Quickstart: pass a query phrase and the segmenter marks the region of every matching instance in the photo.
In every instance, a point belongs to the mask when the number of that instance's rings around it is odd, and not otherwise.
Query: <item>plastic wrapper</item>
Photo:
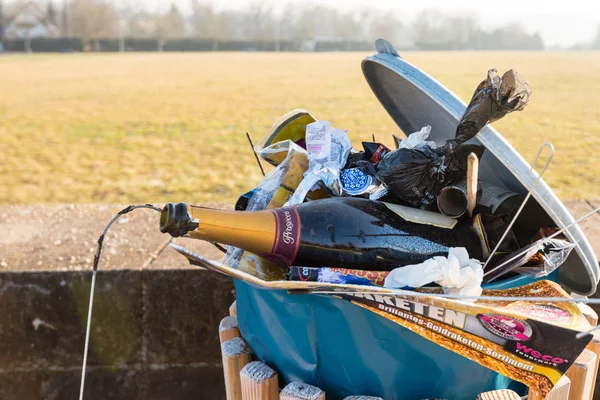
[[[475,152],[481,160],[482,149],[477,146],[463,144],[473,137],[487,124],[504,117],[508,112],[524,110],[531,92],[529,85],[513,70],[508,70],[501,79],[493,68],[488,72],[487,79],[480,83],[457,127],[455,138],[447,141],[444,146],[436,148],[423,140],[424,132],[414,140],[415,144],[407,142],[407,147],[401,147],[389,153],[379,163],[377,176],[386,186],[388,190],[403,200],[416,207],[428,205],[434,201],[440,189],[453,181],[463,179],[466,174],[466,158],[470,152]],[[399,143],[402,146],[405,140]]]
[[[447,257],[437,256],[424,262],[419,264],[409,265],[394,269],[390,273],[386,278],[384,286],[388,288],[422,287],[430,283],[434,282],[441,286],[444,292],[448,294],[458,294],[468,296],[479,296],[482,291],[483,270],[482,265],[478,260],[470,259],[466,248],[450,248]]]
[[[493,273],[486,277],[486,283],[495,280],[511,272],[533,277],[538,278],[546,276],[553,272],[564,263],[575,245],[566,240],[557,238],[542,238],[529,245],[524,248],[514,252],[503,258],[497,265],[506,264]]]
[[[306,144],[309,162],[308,171],[304,174],[304,178],[296,190],[294,194],[286,204],[286,206],[302,203],[310,190],[314,188],[320,180],[334,195],[339,196],[343,195],[339,183],[339,174],[341,169],[345,165],[352,146],[346,132],[336,128],[332,128],[330,123],[326,121],[317,121],[306,126]]]
[[[432,148],[436,148],[437,144],[433,141],[427,141],[426,139],[428,138],[431,131],[431,126],[424,126],[420,131],[410,134],[407,138],[398,141],[397,146],[398,149],[411,149],[420,148],[426,146]]]

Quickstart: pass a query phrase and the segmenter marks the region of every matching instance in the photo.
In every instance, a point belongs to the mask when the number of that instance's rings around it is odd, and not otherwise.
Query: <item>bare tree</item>
[[[0,0],[0,41],[3,39],[4,35],[4,17],[3,0]]]
[[[249,39],[261,40],[272,39],[276,36],[276,28],[274,25],[274,17],[272,7],[264,0],[255,0],[250,6],[247,13],[246,24],[247,31],[245,36]]]
[[[52,25],[56,27],[58,27],[58,21],[56,12],[52,1],[49,1],[47,5],[47,10],[46,15],[47,21]]]
[[[169,10],[169,11],[157,19],[156,34],[158,41],[158,50],[162,51],[165,40],[176,38],[183,38],[186,34],[186,24],[184,18],[173,2]]]
[[[425,43],[447,41],[449,32],[449,23],[447,15],[437,10],[422,10],[415,18],[411,26],[411,33],[416,43]]]
[[[404,26],[398,17],[392,13],[388,12],[374,11],[368,11],[363,17],[365,26],[366,26],[365,40],[372,41],[378,38],[385,38],[391,41],[396,45],[407,46],[410,42]]]
[[[173,38],[180,38],[186,36],[186,26],[185,21],[182,15],[175,5],[176,4],[172,3],[170,9],[164,15],[160,16],[158,20],[157,33],[158,36],[164,39]]]
[[[105,0],[73,0],[70,9],[72,25],[72,34],[84,39],[88,39],[106,37],[118,37],[119,31],[119,16],[117,11],[112,4]]]
[[[61,23],[60,27],[61,35],[66,36],[72,36],[72,32],[71,15],[70,10],[71,12],[71,2],[68,0],[63,0],[61,12]]]

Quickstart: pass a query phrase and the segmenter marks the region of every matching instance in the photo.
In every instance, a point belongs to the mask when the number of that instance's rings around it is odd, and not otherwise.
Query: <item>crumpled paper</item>
[[[470,259],[467,250],[462,247],[450,248],[447,257],[441,256],[437,256],[422,263],[400,267],[392,270],[385,280],[384,287],[400,289],[408,287],[413,288],[421,287],[433,282],[441,286],[444,292],[448,294],[470,296],[478,296],[482,294],[483,266],[477,259]]]

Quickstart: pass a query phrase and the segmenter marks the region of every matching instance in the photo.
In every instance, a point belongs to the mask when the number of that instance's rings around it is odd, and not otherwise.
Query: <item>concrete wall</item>
[[[224,391],[218,335],[218,325],[234,298],[232,280],[204,270],[177,269],[173,270],[112,270],[98,273],[85,395],[85,399],[215,399],[224,398]],[[91,274],[87,272],[7,272],[0,275],[0,400],[76,399],[78,395]]]

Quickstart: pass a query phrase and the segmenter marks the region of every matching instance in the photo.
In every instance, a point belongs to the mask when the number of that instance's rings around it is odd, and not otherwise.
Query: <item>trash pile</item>
[[[264,210],[283,186],[289,189],[277,206],[295,207],[303,230],[309,228],[315,234],[283,237],[294,242],[294,250],[273,246],[271,254],[259,254],[284,269],[271,265],[269,277],[281,280],[283,273],[290,280],[314,280],[318,282],[372,285],[408,289],[437,284],[448,293],[481,294],[484,275],[483,264],[489,257],[523,200],[522,195],[477,179],[477,165],[485,150],[484,146],[467,143],[487,124],[526,107],[531,91],[526,81],[514,70],[509,70],[501,78],[493,68],[477,87],[469,104],[456,129],[456,137],[440,146],[428,139],[432,127],[426,126],[397,143],[397,148],[393,150],[378,142],[362,142],[362,150],[353,149],[346,131],[331,126],[330,122],[314,119],[306,110],[295,110],[281,117],[255,147],[256,153],[275,167],[257,188],[241,197],[235,210]],[[485,282],[510,274],[530,275],[537,277],[548,275],[560,266],[574,246],[563,236],[548,240],[541,234],[521,243],[510,230],[486,270],[495,272]],[[362,271],[377,271],[379,277],[392,270],[390,277],[376,283],[366,279],[355,279]],[[231,248],[227,256],[229,265],[237,265],[241,252],[240,248]],[[503,265],[500,271],[494,268],[527,246],[527,253]],[[290,266],[303,267],[304,274],[294,273]],[[552,227],[540,227],[546,236],[553,232]],[[299,178],[300,169],[304,169],[301,181],[295,185],[291,180]],[[474,177],[475,183],[468,187],[467,180]],[[333,273],[331,268],[339,268],[339,273]],[[476,161],[469,164],[469,156]]]
[[[176,246],[190,261],[262,287],[332,294],[363,306],[459,354],[547,393],[571,364],[590,339],[575,340],[570,333],[586,324],[574,305],[531,305],[512,300],[491,302],[477,299],[482,293],[497,296],[570,297],[557,284],[547,281],[502,291],[483,291],[484,284],[517,275],[539,278],[549,275],[561,266],[575,246],[554,226],[519,221],[519,215],[529,215],[527,196],[479,179],[478,167],[487,148],[471,142],[484,126],[526,106],[532,91],[526,81],[513,69],[499,76],[493,68],[475,90],[452,139],[440,144],[428,139],[433,127],[427,126],[403,139],[395,137],[395,150],[373,140],[362,142],[362,149],[354,149],[347,133],[324,120],[318,120],[305,110],[294,110],[278,119],[254,148],[255,153],[274,167],[256,188],[240,197],[233,213],[182,204],[167,204],[161,216],[161,231],[175,237],[186,236],[228,245],[223,265]],[[540,363],[513,346],[537,336],[536,354],[553,351],[552,361]],[[543,368],[548,366],[561,373],[553,375]],[[569,341],[568,349],[557,343]]]

